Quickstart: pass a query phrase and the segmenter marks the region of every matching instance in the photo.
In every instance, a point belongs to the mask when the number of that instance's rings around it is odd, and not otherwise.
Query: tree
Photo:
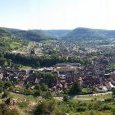
[[[35,90],[34,94],[32,94],[36,97],[41,95],[41,90]]]
[[[42,83],[40,85],[42,91],[48,91],[48,86],[46,84]]]
[[[12,85],[13,84],[9,81],[6,81],[4,84],[4,89],[7,89],[11,87]]]
[[[35,84],[35,88],[36,90],[40,90],[40,85],[39,84]]]
[[[33,48],[30,52],[31,55],[35,54],[35,52]]]
[[[6,59],[2,57],[0,57],[0,65],[2,65],[2,66],[6,64]]]
[[[66,102],[68,102],[69,99],[67,95],[64,95],[63,97],[63,101]]]
[[[75,95],[80,94],[81,90],[80,86],[78,82],[75,82],[70,89],[69,92],[70,95]]]

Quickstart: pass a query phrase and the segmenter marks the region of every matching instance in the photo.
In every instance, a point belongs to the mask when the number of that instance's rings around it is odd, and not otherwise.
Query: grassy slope
[[[33,110],[40,101],[41,101],[43,100],[37,97],[29,96],[21,95],[23,94],[10,93],[10,95],[15,101],[16,99],[16,108],[20,111],[20,115],[31,115],[32,110]],[[106,99],[111,98],[111,94],[106,94],[108,95],[103,95],[105,96],[101,95],[96,97],[97,96],[86,96],[86,97],[84,96],[83,98],[73,99],[69,100],[72,102],[72,101],[74,102],[83,101],[81,102],[86,102],[87,104],[93,102],[89,99],[91,98],[92,99],[98,98],[102,99],[104,98]],[[94,111],[93,109],[94,113],[96,113],[98,115],[111,115],[111,111],[106,111],[108,110],[104,111]],[[87,110],[84,112],[82,112],[78,113],[80,112],[74,113],[69,114],[71,115],[79,115],[77,114],[84,115],[90,115],[91,110]],[[108,104],[109,105],[113,107],[113,105],[111,103],[107,102]],[[85,100],[88,99],[90,100]]]
[[[29,115],[30,114],[31,115],[32,110],[33,110],[40,100],[39,98],[31,96],[26,96],[21,94],[11,93],[10,92],[10,96],[14,101],[15,99],[16,107],[19,111],[20,113],[20,115]]]

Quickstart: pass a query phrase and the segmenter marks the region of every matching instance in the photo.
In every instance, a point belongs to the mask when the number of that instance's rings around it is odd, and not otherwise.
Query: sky
[[[115,30],[115,0],[0,0],[0,27],[16,28],[21,29],[26,29],[24,30],[31,29],[46,29],[44,30],[51,29],[73,29],[79,27],[95,28],[100,29],[108,29]]]

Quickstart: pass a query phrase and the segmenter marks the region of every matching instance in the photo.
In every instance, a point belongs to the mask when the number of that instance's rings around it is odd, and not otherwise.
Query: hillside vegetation
[[[109,38],[115,38],[115,30],[107,30],[97,29],[83,28],[77,28],[75,29],[69,33],[64,37],[64,39],[71,40],[85,40],[87,39],[92,40],[96,40],[94,39],[99,40],[105,40]]]
[[[28,42],[25,40],[18,38],[15,36],[9,33],[2,29],[0,29],[0,49],[1,53],[3,51],[10,51],[14,49],[16,50],[17,49],[23,46],[24,44],[25,46]]]
[[[39,42],[39,41],[43,40],[54,39],[44,34],[40,31],[36,33],[36,32],[28,30],[27,31],[25,30],[14,29],[6,28],[0,28],[0,30],[5,32],[11,35],[17,37],[15,38],[25,39],[26,40]]]

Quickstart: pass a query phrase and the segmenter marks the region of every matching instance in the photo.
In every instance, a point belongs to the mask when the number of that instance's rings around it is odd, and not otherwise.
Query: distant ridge
[[[31,41],[38,41],[36,42],[43,40],[54,39],[50,36],[46,35],[41,31],[39,30],[36,34],[34,31],[28,30],[22,30],[18,29],[8,28],[1,27],[0,29],[0,33],[4,32],[13,36],[17,37],[18,38],[25,39]]]
[[[88,28],[80,27],[78,28],[77,28],[67,34],[64,38],[64,39],[71,40],[77,40],[92,39],[102,39],[115,38],[115,30],[110,30],[98,29],[94,29]]]
[[[65,36],[70,32],[73,30],[43,30],[43,32],[47,35],[54,37],[57,37],[55,38],[59,39]]]
[[[8,28],[0,27],[0,33],[4,33],[9,35],[14,36],[18,38],[25,39],[31,41],[36,41],[38,42],[44,40],[60,39],[69,40],[87,40],[85,39],[92,40],[96,39],[98,40],[102,40],[100,39],[105,40],[111,38],[115,38],[115,30],[109,30],[99,29],[95,29],[80,27],[73,30],[36,30],[38,29],[30,30],[24,30],[16,29]]]

